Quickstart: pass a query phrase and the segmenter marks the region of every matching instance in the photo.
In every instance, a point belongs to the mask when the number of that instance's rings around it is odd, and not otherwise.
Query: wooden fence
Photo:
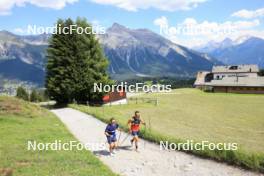
[[[158,99],[156,98],[151,98],[137,97],[131,97],[129,98],[128,99],[128,104],[135,103],[135,104],[146,103],[155,104],[153,105],[158,106]]]

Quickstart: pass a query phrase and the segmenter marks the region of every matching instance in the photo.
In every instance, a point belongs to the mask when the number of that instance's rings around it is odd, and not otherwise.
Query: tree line
[[[38,89],[34,89],[30,92],[29,92],[24,88],[20,86],[20,87],[17,88],[17,90],[16,97],[22,99],[26,101],[37,102],[41,102],[50,100],[49,99],[47,93],[45,90]]]
[[[182,78],[164,77],[154,77],[156,78],[148,77],[139,77],[141,78],[137,78],[125,80],[122,82],[126,82],[129,84],[127,85],[131,85],[141,82],[139,83],[154,84],[171,85],[172,90],[173,89],[180,88],[189,88],[193,87],[194,81],[195,83],[195,78]]]

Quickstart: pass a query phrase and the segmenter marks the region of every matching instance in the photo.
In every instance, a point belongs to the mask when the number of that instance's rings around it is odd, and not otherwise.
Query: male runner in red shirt
[[[138,149],[138,144],[139,138],[140,126],[141,124],[145,125],[145,123],[140,117],[139,111],[135,111],[135,115],[130,119],[129,119],[128,123],[130,131],[131,135],[132,133],[133,138],[131,140],[131,144],[133,147],[133,142],[135,142],[135,146],[137,151]]]

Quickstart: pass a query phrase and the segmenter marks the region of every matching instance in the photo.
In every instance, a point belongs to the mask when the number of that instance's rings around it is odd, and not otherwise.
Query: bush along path
[[[224,164],[209,160],[199,158],[182,152],[174,151],[160,150],[160,146],[141,139],[139,153],[130,148],[130,137],[122,131],[120,139],[120,143],[122,143],[114,156],[109,156],[107,148],[101,147],[90,147],[90,150],[115,172],[121,175],[132,176],[147,176],[151,175],[156,176],[166,175],[201,176],[239,176],[261,176],[262,174],[247,171]],[[87,145],[96,144],[106,144],[106,139],[104,135],[104,131],[106,124],[91,116],[70,108],[60,109],[52,110],[80,142]]]

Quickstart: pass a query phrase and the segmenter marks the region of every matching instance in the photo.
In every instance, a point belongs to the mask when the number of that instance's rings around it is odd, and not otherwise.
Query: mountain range
[[[175,44],[161,36],[147,29],[130,29],[116,23],[106,30],[106,34],[100,35],[97,36],[104,50],[106,56],[109,60],[109,66],[108,71],[112,78],[117,79],[126,79],[141,76],[159,77],[163,76],[184,77],[191,77],[195,75],[198,70],[210,70],[213,65],[222,63],[209,56],[209,55],[192,50],[180,45]],[[45,66],[46,60],[45,53],[50,35],[46,34],[33,36],[22,36],[13,34],[7,31],[0,31],[0,75],[5,78],[10,79],[15,79],[32,82],[43,85],[45,74]]]
[[[21,36],[15,35],[7,31],[1,31],[0,34],[0,74],[2,78],[18,80],[25,81],[33,82],[34,83],[41,84],[44,82],[45,72],[44,67],[46,60],[45,55],[45,51],[47,47],[47,43],[38,44],[32,43],[31,36]],[[43,36],[40,35],[36,37],[40,39]]]
[[[211,69],[212,65],[220,62],[206,55],[176,44],[149,30],[145,29],[129,29],[116,23],[107,30],[105,35],[100,35],[99,40],[103,47],[105,54],[110,61],[109,72],[114,77],[120,77],[120,75],[154,76],[152,77],[161,76],[168,76],[189,77],[194,75],[199,70],[206,70]]]
[[[209,55],[217,59],[225,64],[231,65],[244,64],[257,64],[259,67],[264,68],[264,41],[263,39],[251,36],[243,36],[236,39],[237,40],[232,40],[228,38],[225,39],[221,42],[217,42],[211,41],[206,44],[206,45],[194,48],[196,50],[207,53]]]

